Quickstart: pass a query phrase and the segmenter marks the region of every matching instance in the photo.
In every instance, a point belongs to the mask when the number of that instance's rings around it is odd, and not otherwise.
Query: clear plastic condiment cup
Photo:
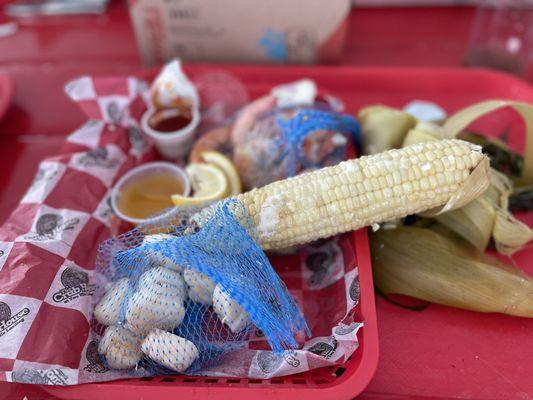
[[[191,119],[189,124],[182,128],[172,131],[167,131],[163,132],[155,129],[150,125],[150,119],[156,113],[166,112],[170,113],[177,112],[172,110],[158,110],[154,108],[148,109],[143,115],[141,119],[141,125],[143,132],[154,140],[156,148],[163,157],[167,159],[174,160],[185,157],[189,152],[193,142],[197,127],[200,121],[200,113],[198,107],[194,106],[191,109]]]
[[[120,178],[112,190],[111,195],[111,206],[117,216],[123,220],[136,225],[149,221],[152,217],[144,218],[137,218],[126,214],[119,208],[119,200],[123,190],[127,185],[131,184],[140,179],[149,176],[157,175],[163,173],[169,173],[179,178],[183,186],[183,196],[189,196],[191,191],[191,185],[189,177],[183,169],[176,165],[169,162],[150,162],[130,170]]]

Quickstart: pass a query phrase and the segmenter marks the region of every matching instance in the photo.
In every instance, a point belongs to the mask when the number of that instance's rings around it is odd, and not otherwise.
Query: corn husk
[[[533,280],[518,269],[505,264],[478,251],[453,234],[445,236],[446,228],[440,229],[440,234],[436,230],[411,226],[405,226],[392,230],[380,230],[372,235],[371,246],[375,283],[384,295],[400,294],[439,304],[481,312],[494,312],[523,317],[533,317]]]
[[[406,134],[416,124],[416,119],[411,115],[400,110],[380,105],[376,105],[363,108],[358,115],[361,126],[363,152],[366,154],[375,154],[393,148],[401,147],[403,141]]]
[[[404,139],[402,145],[404,147],[414,144],[427,141],[436,140],[442,140],[444,137],[444,133],[443,128],[438,125],[434,123],[426,122],[418,122],[413,128],[409,130]]]
[[[513,184],[509,178],[491,168],[491,183],[489,187],[482,195],[460,208],[444,207],[424,213],[424,216],[431,216],[464,238],[480,251],[486,250],[492,238],[497,250],[503,254],[510,255],[526,246],[533,238],[533,230],[515,218],[508,210],[509,198],[513,192]],[[403,140],[402,146],[410,145],[421,142],[456,137],[471,123],[482,116],[506,106],[513,107],[523,117],[526,128],[526,149],[525,156],[520,161],[520,165],[523,169],[518,181],[522,183],[533,179],[533,106],[528,104],[509,101],[492,100],[468,107],[451,116],[442,126],[426,122],[418,122],[413,128],[408,131]],[[473,175],[470,186],[474,187],[477,181]],[[509,149],[502,147],[502,151],[506,150],[510,157]],[[494,147],[498,144],[492,140]],[[387,123],[397,123],[391,120]],[[513,166],[517,163],[515,159]]]
[[[495,169],[503,173],[514,182],[520,183],[520,177],[522,173],[524,159],[522,155],[509,148],[501,139],[485,137],[482,135],[470,132],[463,132],[457,136],[459,138],[481,146],[484,153],[490,157],[491,161],[491,166]]]
[[[436,220],[459,234],[480,251],[485,251],[492,237],[496,248],[500,253],[509,255],[523,248],[527,243],[533,239],[533,232],[529,227],[518,220],[508,211],[508,199],[512,189],[510,180],[504,175],[491,168],[491,182],[489,187],[481,196],[465,206],[447,213],[435,216]]]
[[[486,239],[487,235],[493,239],[497,250],[503,254],[510,255],[526,246],[533,238],[533,230],[514,217],[508,210],[508,200],[513,191],[513,185],[509,178],[502,174],[492,170],[490,189],[466,209],[452,211],[458,215],[444,215],[440,217],[439,221],[454,229],[479,249],[485,249],[488,243]],[[524,122],[526,139],[521,175],[518,179],[519,184],[527,184],[533,182],[533,105],[514,101],[490,100],[466,108],[453,115],[444,123],[443,129],[445,138],[456,137],[471,123],[481,117],[504,107],[510,107],[519,113]],[[484,209],[484,227],[477,233],[467,232],[467,225],[480,225],[480,208]],[[499,198],[494,198],[490,190],[499,193]]]
[[[478,118],[505,107],[510,107],[520,114],[524,122],[526,139],[525,144],[523,163],[520,184],[529,184],[533,183],[533,105],[517,101],[499,100],[488,100],[463,109],[447,119],[443,126],[446,138],[455,138],[467,127]]]

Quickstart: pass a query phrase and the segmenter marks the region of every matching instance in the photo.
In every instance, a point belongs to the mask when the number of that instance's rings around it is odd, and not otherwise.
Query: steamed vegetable
[[[513,181],[521,185],[533,182],[533,106],[523,103],[508,101],[492,100],[473,105],[462,110],[452,116],[441,126],[426,122],[417,122],[404,136],[402,146],[410,146],[417,143],[437,142],[461,135],[472,140],[490,150],[491,164],[509,173],[510,178],[492,168],[490,174],[490,186],[481,196],[460,208],[433,216],[439,222],[463,237],[480,251],[485,250],[492,241],[495,247],[500,253],[509,255],[523,248],[533,239],[533,230],[514,217],[509,211],[509,201],[513,193]],[[495,140],[486,140],[470,134],[462,135],[463,129],[478,118],[493,111],[506,106],[513,107],[524,118],[526,129],[526,152],[523,158],[511,151]],[[389,119],[382,122],[390,126],[380,125],[374,133],[382,135],[390,131],[404,131],[405,125],[401,120]],[[527,198],[531,196],[527,191],[522,190],[521,204],[527,203]],[[363,123],[363,136],[372,136],[373,130],[365,132]],[[389,142],[390,146],[399,146],[395,143]],[[373,107],[368,107],[364,110],[373,109]],[[402,113],[397,109],[395,113]]]
[[[435,303],[481,312],[494,312],[523,317],[533,317],[533,278],[526,276],[521,270],[503,263],[478,251],[459,238],[439,233],[433,229],[410,226],[404,226],[391,230],[380,230],[372,235],[371,246],[375,283],[383,294],[402,294]]]
[[[261,188],[236,196],[244,205],[257,229],[259,242],[263,249],[275,249],[284,248],[395,219],[443,206],[437,211],[442,212],[462,206],[483,192],[488,184],[488,160],[481,152],[479,147],[460,140],[444,140],[417,144],[400,150],[395,150],[343,162],[336,166],[326,168],[273,183]]]
[[[390,107],[379,105],[365,107],[359,111],[358,117],[363,135],[362,138],[363,154],[374,154],[382,152],[392,148],[397,148],[401,146],[406,134],[416,123],[416,119],[408,113]]]

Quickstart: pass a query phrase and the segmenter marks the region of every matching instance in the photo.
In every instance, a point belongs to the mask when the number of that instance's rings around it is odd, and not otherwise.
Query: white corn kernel
[[[370,224],[384,222],[384,218],[397,218],[443,205],[459,190],[474,168],[483,163],[480,168],[487,170],[488,159],[476,148],[461,140],[452,139],[425,143],[344,162],[338,166],[328,167],[282,182],[275,182],[257,190],[236,196],[245,205],[252,203],[256,205],[257,211],[246,208],[258,230],[259,243],[265,250],[279,246],[286,247],[325,237],[330,234],[351,230]],[[279,202],[279,211],[271,229],[262,231],[259,221],[267,204],[272,203],[272,198],[281,196],[287,199]],[[329,182],[327,193],[313,194],[318,190],[324,191],[324,182]],[[297,219],[290,216],[302,214]],[[386,202],[384,207],[381,201],[382,197]],[[290,227],[295,223],[303,226]],[[437,195],[436,188],[443,195]]]

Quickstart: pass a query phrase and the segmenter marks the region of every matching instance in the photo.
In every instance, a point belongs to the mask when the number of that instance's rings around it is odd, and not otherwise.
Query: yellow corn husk
[[[491,168],[491,184],[487,190],[480,196],[470,203],[458,209],[436,216],[435,219],[442,224],[453,230],[464,238],[480,251],[482,251],[486,249],[492,236],[497,212],[496,208],[500,203],[500,199],[503,194],[498,188],[498,183],[497,178],[503,177]]]
[[[492,112],[505,107],[511,107],[521,116],[524,122],[526,142],[524,152],[524,163],[522,171],[522,184],[533,183],[533,105],[517,101],[503,100],[489,100],[481,102],[465,108],[456,113],[446,120],[443,126],[446,138],[454,138],[473,122],[479,118]]]
[[[364,107],[358,114],[358,118],[361,125],[363,154],[376,154],[392,148],[396,148],[400,147],[408,130],[414,126],[416,121],[413,116],[400,110],[380,105]]]
[[[481,312],[494,312],[523,317],[533,317],[533,280],[518,269],[504,264],[477,251],[460,239],[454,239],[426,228],[404,226],[393,230],[380,230],[372,235],[371,245],[375,283],[384,294],[402,294],[430,302]]]
[[[492,237],[496,248],[500,253],[509,255],[523,248],[527,243],[533,239],[533,230],[515,218],[508,210],[508,199],[512,192],[512,183],[506,176],[492,169],[491,174],[491,183],[488,190],[472,202],[459,209],[433,216],[441,223],[445,225],[466,239],[479,250],[485,250]],[[501,101],[488,101],[472,106],[460,111],[448,119],[442,127],[432,123],[418,122],[413,129],[409,130],[403,142],[403,146],[455,137],[466,127],[476,119],[499,108],[506,106],[514,107],[522,116],[526,124],[527,145],[524,160],[524,179],[528,178],[528,169],[532,162],[525,159],[533,159],[533,106],[522,103]]]
[[[523,223],[515,218],[506,211],[498,210],[496,216],[492,234],[495,245],[497,251],[503,254],[510,255],[524,248],[529,242],[533,240],[533,230]]]
[[[405,147],[414,144],[434,140],[441,140],[445,138],[444,135],[443,128],[435,123],[418,121],[413,128],[408,131],[402,143],[401,147]]]
[[[376,155],[347,161],[337,165],[276,182],[235,197],[244,205],[256,228],[260,245],[265,249],[278,249],[300,244],[367,226],[392,220],[431,209],[436,212],[441,212],[461,206],[472,200],[485,190],[488,184],[488,160],[480,151],[479,147],[460,140],[443,140],[417,144],[400,150],[393,150]]]

